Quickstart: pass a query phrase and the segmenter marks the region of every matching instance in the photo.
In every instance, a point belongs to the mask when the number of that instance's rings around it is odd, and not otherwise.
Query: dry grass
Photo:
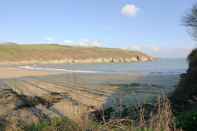
[[[148,122],[148,127],[157,131],[158,130],[172,131],[176,131],[177,130],[175,126],[173,112],[172,114],[172,110],[170,102],[166,97],[165,99],[161,100],[160,98],[158,101],[158,105],[156,115],[154,115],[150,118],[150,122]]]
[[[21,62],[21,61],[25,62],[32,61],[33,63],[41,61],[63,60],[68,59],[79,59],[81,60],[93,58],[93,59],[98,58],[127,58],[139,56],[143,56],[148,57],[146,54],[136,51],[130,51],[119,49],[106,48],[88,47],[81,47],[63,46],[55,44],[26,45],[18,45],[16,44],[12,45],[8,45],[4,44],[6,45],[0,45],[0,62]]]
[[[100,127],[95,129],[96,130],[100,131],[105,130],[109,131],[113,130],[132,131],[181,131],[181,129],[177,129],[174,121],[174,117],[172,111],[170,101],[166,98],[164,99],[158,99],[158,102],[156,108],[156,113],[155,111],[151,111],[149,115],[150,115],[148,119],[146,117],[148,116],[145,116],[145,110],[144,108],[140,108],[139,111],[139,120],[135,121],[130,119],[120,119],[122,118],[116,119],[112,119],[107,122],[103,122],[103,123]]]
[[[124,118],[110,119],[107,121],[105,120],[105,116],[103,116],[103,121],[100,123],[96,123],[89,119],[88,114],[83,114],[82,118],[81,116],[80,118],[80,122],[78,123],[80,126],[82,131],[83,129],[84,131],[88,129],[94,131],[112,131],[110,130],[119,131],[182,131],[181,129],[177,129],[174,121],[174,117],[172,111],[170,101],[166,98],[163,99],[158,99],[158,102],[156,107],[156,111],[151,111],[149,115],[150,115],[147,120],[147,116],[145,116],[145,110],[144,108],[140,108],[139,111],[139,116],[138,120],[133,120]]]
[[[104,114],[104,109],[102,114],[104,119],[100,122],[96,122],[91,119],[93,118],[90,118],[86,108],[82,108],[84,107],[82,105],[74,108],[74,106],[67,107],[63,108],[67,113],[72,112],[71,114],[75,114],[74,116],[70,116],[70,117],[74,117],[70,120],[66,118],[56,118],[49,120],[40,122],[31,126],[24,128],[25,126],[21,127],[20,129],[20,125],[12,123],[12,124],[5,128],[8,131],[17,129],[19,131],[51,131],[180,131],[182,130],[175,127],[174,118],[171,107],[170,101],[166,98],[162,99],[158,99],[158,103],[155,105],[156,109],[151,110],[148,117],[147,116],[146,109],[141,106],[138,111],[139,112],[139,116],[137,120],[134,120],[126,118],[115,118],[106,120]]]

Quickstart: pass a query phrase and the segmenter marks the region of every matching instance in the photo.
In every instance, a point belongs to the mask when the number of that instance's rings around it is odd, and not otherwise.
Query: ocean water
[[[186,59],[160,59],[155,61],[149,62],[130,63],[118,64],[60,64],[38,65],[26,66],[22,66],[19,68],[24,68],[32,70],[43,70],[52,71],[64,72],[89,73],[109,73],[128,74],[132,73],[143,74],[158,74],[162,75],[171,74],[179,74],[184,73],[187,69],[188,65]]]
[[[114,109],[118,109],[115,107],[119,104],[117,100],[121,98],[123,104],[127,106],[131,106],[140,103],[151,103],[159,97],[171,93],[175,89],[177,84],[179,80],[179,74],[186,72],[188,65],[186,59],[158,59],[160,60],[149,62],[117,64],[71,64],[41,65],[23,66],[19,67],[31,70],[45,70],[51,72],[57,72],[64,73],[59,76],[55,76],[51,75],[50,82],[62,83],[66,83],[65,86],[66,87],[69,85],[76,85],[72,88],[77,87],[86,88],[90,90],[96,89],[98,91],[102,87],[106,85],[114,85],[118,87],[106,100],[103,107],[114,107]],[[45,79],[48,80],[48,78]]]

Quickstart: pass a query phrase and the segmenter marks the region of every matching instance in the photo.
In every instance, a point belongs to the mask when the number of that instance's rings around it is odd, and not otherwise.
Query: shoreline
[[[15,67],[0,67],[0,73],[1,71],[0,75],[0,79],[11,79],[24,77],[28,77],[43,76],[47,76],[51,74],[53,74],[46,71],[42,71],[28,70],[22,69]]]
[[[41,64],[119,64],[123,63],[121,64],[128,63],[134,63],[149,62],[158,60],[155,58],[149,58],[143,57],[145,58],[136,59],[138,58],[104,58],[88,59],[70,59],[54,60],[46,60],[48,61],[40,60],[32,60],[16,61],[6,61],[0,62],[0,65],[24,65]]]

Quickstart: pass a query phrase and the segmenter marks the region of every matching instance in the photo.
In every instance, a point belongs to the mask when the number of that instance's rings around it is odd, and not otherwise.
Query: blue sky
[[[195,2],[197,0],[5,0],[0,1],[0,41],[2,42],[9,41],[23,43],[38,43],[49,42],[47,43],[57,42],[62,44],[77,45],[93,45],[109,47],[127,48],[144,51],[152,55],[163,57],[184,57],[195,45],[195,43],[189,35],[186,29],[182,24],[182,18],[189,10]]]

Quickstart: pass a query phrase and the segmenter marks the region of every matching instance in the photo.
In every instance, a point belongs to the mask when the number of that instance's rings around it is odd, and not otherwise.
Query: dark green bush
[[[49,121],[45,120],[47,121],[43,121],[39,123],[31,125],[32,126],[26,127],[26,129],[24,130],[31,131],[80,131],[80,127],[74,122],[70,120],[67,118],[55,118]]]
[[[176,114],[176,126],[179,128],[181,128],[185,130],[186,131],[195,131],[197,128],[197,111],[193,112],[184,112]]]

